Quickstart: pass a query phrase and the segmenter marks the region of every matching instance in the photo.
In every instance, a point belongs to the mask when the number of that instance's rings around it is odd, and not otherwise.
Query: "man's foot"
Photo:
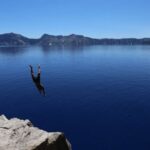
[[[30,65],[29,66],[32,70],[33,67]]]

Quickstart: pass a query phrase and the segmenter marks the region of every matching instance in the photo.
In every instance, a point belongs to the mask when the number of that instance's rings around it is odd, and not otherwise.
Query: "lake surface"
[[[5,114],[8,118],[15,117],[23,119],[30,119],[34,125],[48,131],[63,131],[71,143],[73,150],[149,150],[150,148],[150,46],[88,46],[90,47],[70,48],[44,48],[40,47],[12,48],[0,48],[0,114]],[[34,68],[34,72],[37,73],[37,65],[40,64],[42,72],[41,75],[41,81],[45,88],[46,96],[41,96],[31,78],[29,64],[32,64]]]

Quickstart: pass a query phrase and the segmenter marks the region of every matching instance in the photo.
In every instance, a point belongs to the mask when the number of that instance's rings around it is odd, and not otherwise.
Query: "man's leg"
[[[33,68],[30,64],[29,66],[31,70],[31,74],[33,81],[35,77],[34,76]]]
[[[38,67],[38,74],[41,74],[41,69],[39,64]]]
[[[37,79],[39,83],[40,81],[41,69],[39,64],[38,68],[38,72]]]

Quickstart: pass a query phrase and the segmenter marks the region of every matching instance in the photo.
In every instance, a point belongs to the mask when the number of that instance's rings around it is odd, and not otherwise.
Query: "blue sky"
[[[44,33],[59,35],[61,34],[66,35],[73,33],[77,34],[81,34],[92,37],[101,38],[107,37],[110,38],[135,37],[139,38],[144,37],[150,37],[150,10],[149,8],[150,4],[150,0],[0,0],[0,33],[13,32],[19,33],[31,37],[40,37]]]

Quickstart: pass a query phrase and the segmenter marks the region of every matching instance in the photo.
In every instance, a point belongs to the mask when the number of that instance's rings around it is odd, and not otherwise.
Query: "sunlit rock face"
[[[0,150],[71,150],[71,145],[65,137],[63,133],[59,132],[54,132],[50,133],[39,129],[33,126],[31,122],[28,120],[21,120],[16,118],[8,119],[3,115],[1,116],[0,117]]]

